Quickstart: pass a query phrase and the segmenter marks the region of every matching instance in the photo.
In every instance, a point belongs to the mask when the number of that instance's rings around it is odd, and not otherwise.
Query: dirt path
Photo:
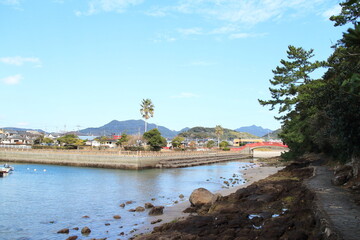
[[[329,170],[324,166],[315,166],[315,176],[304,182],[308,187],[316,193],[316,199],[319,209],[323,212],[329,223],[338,235],[340,235],[339,239],[350,240],[356,240],[360,239],[360,206],[356,205],[351,199],[351,193],[346,190],[331,184],[331,179],[333,176],[333,172]]]

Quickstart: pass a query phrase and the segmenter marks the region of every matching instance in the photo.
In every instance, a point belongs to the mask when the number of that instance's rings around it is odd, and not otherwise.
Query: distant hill
[[[145,124],[144,120],[132,120],[120,121],[114,120],[100,127],[96,128],[87,128],[79,131],[80,134],[85,135],[91,135],[106,136],[114,134],[119,136],[121,133],[125,133],[129,135],[135,135],[140,133],[142,135],[144,132]],[[149,123],[147,125],[147,130],[150,130],[156,128],[160,131],[163,137],[168,138],[173,138],[180,132],[171,130],[165,127]]]
[[[179,136],[187,138],[196,139],[206,139],[211,138],[216,139],[217,137],[215,133],[215,128],[195,127],[193,128],[192,128],[187,131],[180,133]],[[256,138],[258,137],[248,133],[234,131],[234,130],[224,128],[224,133],[222,137],[220,138],[223,139],[232,140],[238,138]]]
[[[264,138],[277,139],[279,139],[279,136],[278,135],[281,131],[281,129],[278,129],[268,134],[266,134],[262,137]]]
[[[6,128],[1,128],[5,130],[21,131],[36,131],[41,133],[45,133],[46,132],[40,129],[30,129],[24,128],[8,127],[4,127]]]
[[[265,135],[271,132],[273,132],[273,130],[269,129],[265,129],[260,126],[252,125],[253,126],[241,127],[235,130],[235,131],[240,132],[244,132],[249,133],[258,137],[264,136]]]

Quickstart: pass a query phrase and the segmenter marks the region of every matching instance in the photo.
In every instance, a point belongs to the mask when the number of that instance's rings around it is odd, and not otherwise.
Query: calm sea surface
[[[122,232],[126,234],[147,220],[147,212],[137,213],[127,212],[131,208],[142,206],[147,202],[151,202],[155,205],[171,206],[177,200],[181,202],[178,196],[182,193],[185,197],[183,201],[188,201],[188,197],[195,188],[204,187],[212,191],[220,190],[223,185],[224,178],[231,178],[234,174],[240,174],[240,170],[250,163],[236,162],[225,163],[187,168],[169,169],[153,169],[137,171],[88,168],[27,164],[12,164],[15,168],[14,173],[0,179],[0,239],[7,240],[20,239],[24,240],[33,239],[65,239],[70,236],[77,235],[81,239],[101,238],[116,239],[126,239],[129,235],[121,236],[117,235]],[[87,225],[92,231],[88,237],[81,236],[80,229]],[[57,234],[57,231],[64,228],[70,228],[70,234]],[[123,208],[119,207],[120,204],[130,200],[135,202]],[[114,220],[113,215],[121,215],[121,220]],[[75,227],[80,227],[78,231],[71,229]],[[90,218],[83,218],[86,214]]]

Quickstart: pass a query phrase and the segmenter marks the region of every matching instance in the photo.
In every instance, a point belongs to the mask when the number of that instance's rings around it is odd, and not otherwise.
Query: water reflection
[[[248,164],[243,162],[230,162],[218,164],[198,166],[189,168],[169,169],[150,169],[138,171],[86,168],[30,164],[14,164],[16,170],[12,175],[0,179],[0,239],[67,239],[64,235],[55,233],[60,229],[70,228],[70,235],[81,236],[80,229],[87,225],[92,231],[89,238],[107,237],[109,239],[118,239],[120,232],[128,233],[145,220],[148,212],[138,213],[129,213],[128,209],[143,205],[147,202],[151,202],[155,205],[171,205],[175,201],[180,200],[178,195],[183,194],[187,199],[194,188],[204,187],[212,191],[221,189],[223,181],[220,177],[231,178],[233,173],[238,174],[242,166]],[[118,205],[131,200],[135,202],[122,208]],[[121,220],[116,220],[112,217],[117,214],[121,216]],[[72,230],[78,226],[80,230]],[[89,218],[83,218],[86,214]]]

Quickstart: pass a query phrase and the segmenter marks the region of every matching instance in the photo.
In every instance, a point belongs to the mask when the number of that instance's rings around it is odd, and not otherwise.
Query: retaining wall
[[[152,156],[130,155],[100,154],[102,153],[92,154],[81,154],[61,152],[55,153],[57,152],[17,151],[5,150],[7,151],[0,151],[0,161],[16,162],[23,163],[51,164],[56,165],[78,166],[87,167],[109,168],[126,169],[137,169],[154,168],[159,167],[159,161],[171,161],[175,159],[178,161],[183,161],[188,163],[189,159],[194,159],[194,163],[203,158],[202,164],[208,160],[210,164],[215,159],[219,159],[219,161],[227,161],[226,156],[229,156],[229,160],[233,159],[235,155],[240,157],[245,157],[238,153],[213,153],[177,155],[156,155]]]

